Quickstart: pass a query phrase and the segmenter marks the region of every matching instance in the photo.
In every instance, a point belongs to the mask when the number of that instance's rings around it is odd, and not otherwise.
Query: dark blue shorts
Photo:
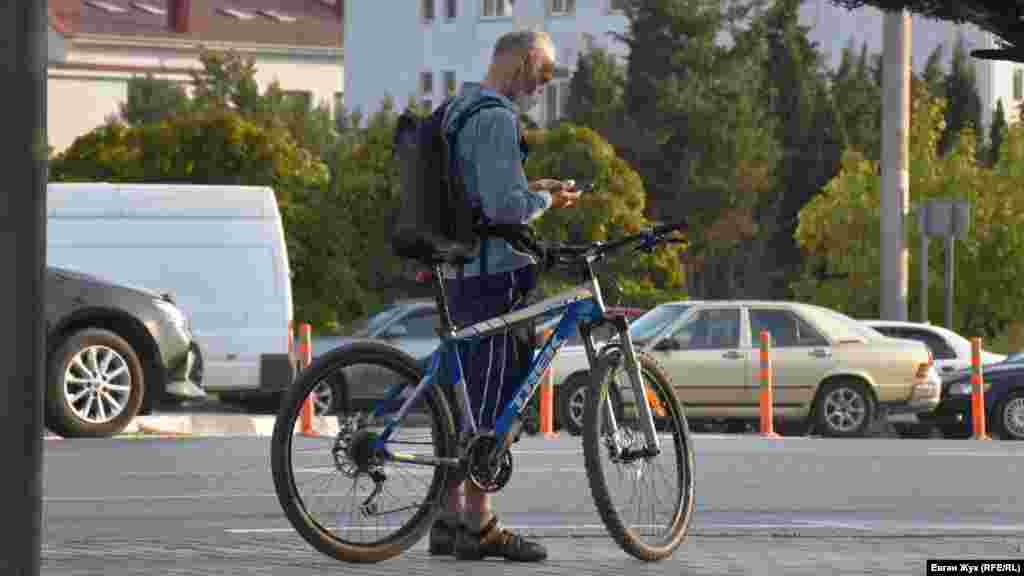
[[[514,333],[506,332],[460,345],[460,354],[473,414],[479,429],[492,430],[503,407],[512,399],[530,361],[532,347]],[[460,328],[504,314],[527,305],[527,297],[536,284],[536,267],[529,266],[510,272],[445,280],[450,311],[454,324]],[[451,409],[457,412],[457,406],[453,404]],[[460,418],[456,412],[455,417],[457,424]]]

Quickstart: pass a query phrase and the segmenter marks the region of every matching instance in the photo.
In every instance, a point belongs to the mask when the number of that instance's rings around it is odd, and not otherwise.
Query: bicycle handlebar
[[[667,234],[688,228],[685,219],[677,222],[656,226],[646,231],[609,241],[597,241],[585,244],[574,245],[559,243],[549,245],[548,254],[553,257],[556,263],[566,265],[574,264],[583,259],[591,257],[601,258],[607,254],[630,244],[640,242],[639,250],[652,250],[658,244],[662,242],[682,242],[682,240],[667,238]]]

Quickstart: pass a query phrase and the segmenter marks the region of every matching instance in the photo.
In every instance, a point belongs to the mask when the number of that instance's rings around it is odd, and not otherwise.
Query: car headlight
[[[172,324],[182,328],[187,328],[188,322],[186,315],[175,305],[169,302],[162,300],[154,300],[154,304],[162,311]]]

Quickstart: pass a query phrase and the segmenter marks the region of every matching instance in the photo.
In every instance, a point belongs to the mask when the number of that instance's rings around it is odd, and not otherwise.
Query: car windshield
[[[1002,361],[1005,363],[1020,363],[1024,362],[1024,352],[1017,352],[1009,355]]]
[[[670,323],[686,312],[692,306],[687,304],[663,304],[652,309],[632,322],[629,329],[631,338],[637,343],[646,341],[658,334]]]
[[[376,333],[392,319],[402,312],[403,307],[398,305],[392,305],[374,315],[358,320],[349,326],[346,334],[356,337],[365,337],[370,336]]]

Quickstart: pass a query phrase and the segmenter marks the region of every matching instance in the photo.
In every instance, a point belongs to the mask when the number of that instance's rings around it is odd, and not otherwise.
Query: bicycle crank
[[[511,452],[507,450],[498,458],[494,459],[494,450],[497,443],[493,436],[479,436],[472,441],[468,447],[466,459],[466,473],[470,480],[481,490],[488,493],[496,492],[502,489],[508,482],[511,477],[513,465]]]

